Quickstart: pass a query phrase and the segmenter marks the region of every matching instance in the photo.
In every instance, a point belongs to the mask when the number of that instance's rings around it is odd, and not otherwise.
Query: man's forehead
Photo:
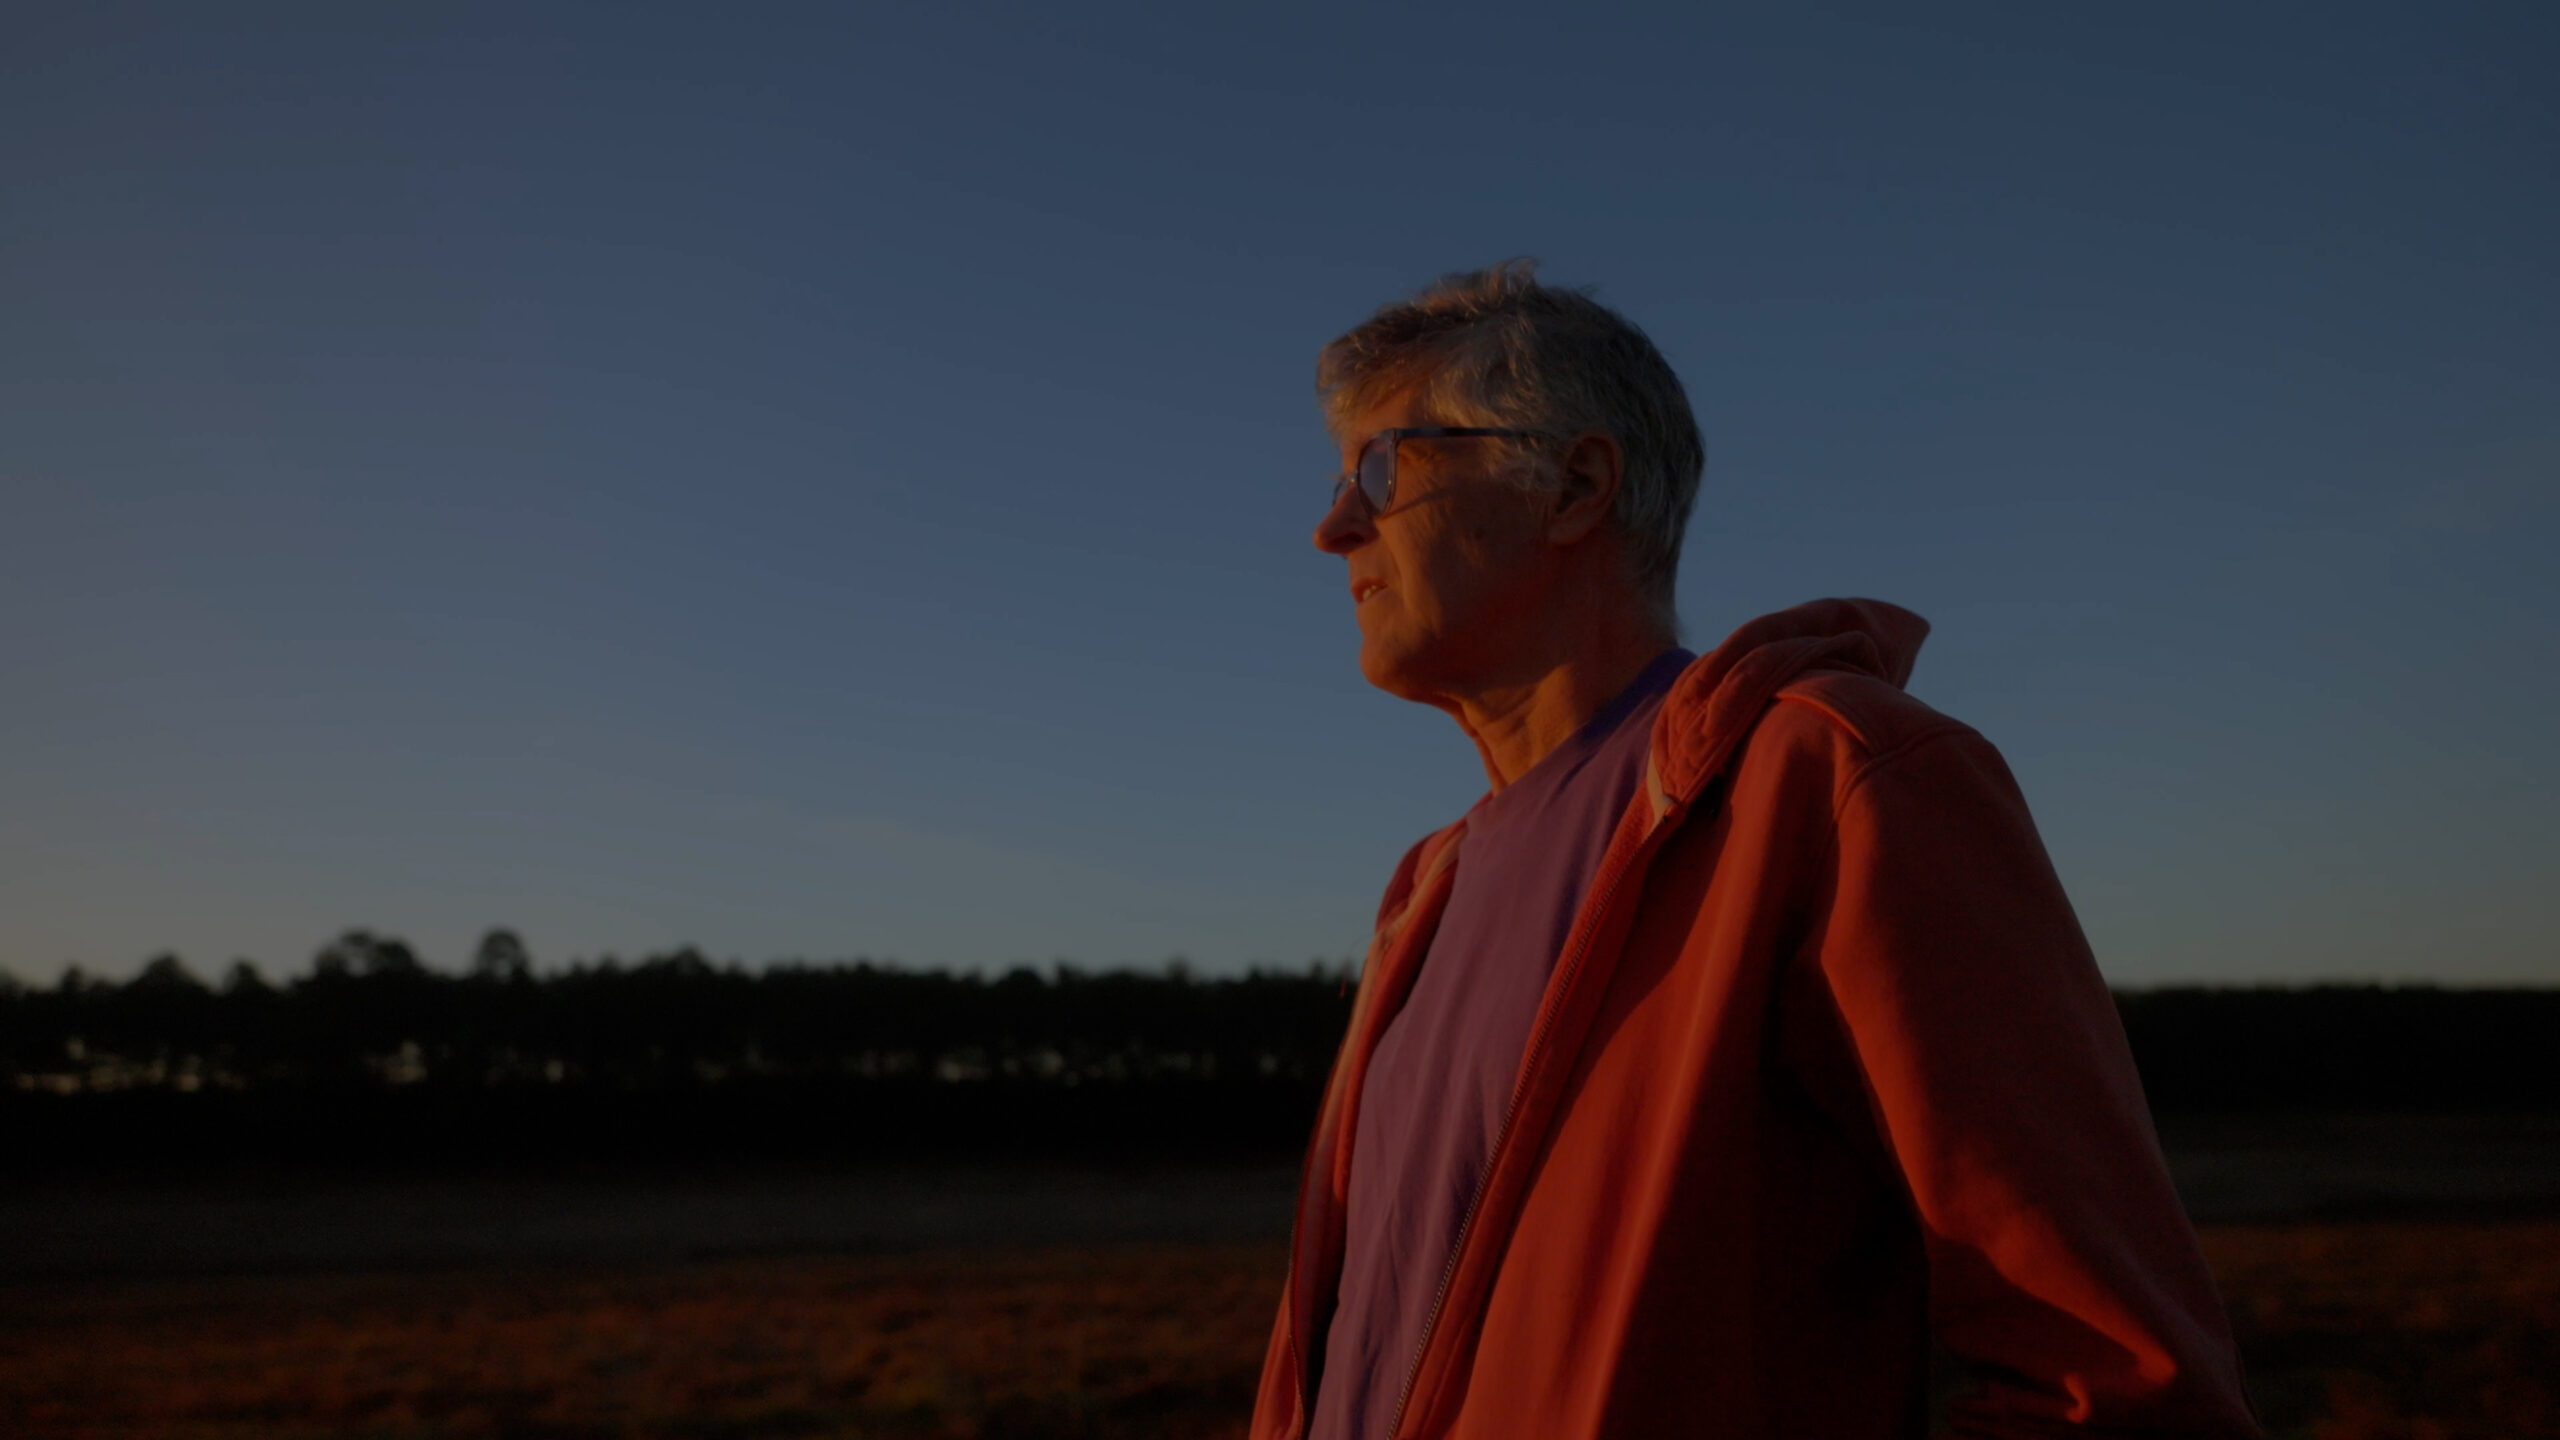
[[[1359,446],[1382,430],[1437,423],[1427,412],[1422,399],[1423,383],[1418,381],[1381,396],[1348,412],[1341,430],[1334,436],[1339,446],[1347,452]]]

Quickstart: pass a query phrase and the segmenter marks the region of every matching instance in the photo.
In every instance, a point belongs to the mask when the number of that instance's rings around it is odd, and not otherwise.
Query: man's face
[[[1408,438],[1399,444],[1394,495],[1385,513],[1373,517],[1355,485],[1327,513],[1312,536],[1318,549],[1344,557],[1362,640],[1361,667],[1368,682],[1401,698],[1444,705],[1503,681],[1529,648],[1517,642],[1540,608],[1553,570],[1553,551],[1543,531],[1548,498],[1498,478],[1506,452],[1501,441],[1481,438]],[[1352,469],[1365,442],[1385,428],[1440,423],[1419,411],[1412,391],[1388,398],[1355,416],[1341,435],[1343,469]]]

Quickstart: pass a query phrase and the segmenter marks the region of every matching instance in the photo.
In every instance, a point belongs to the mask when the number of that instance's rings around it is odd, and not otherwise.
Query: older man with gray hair
[[[1256,1440],[1797,1434],[1842,1440],[1923,1434],[2255,1436],[2226,1322],[2165,1170],[2111,1002],[2013,781],[1987,742],[1902,692],[1926,623],[1878,601],[1822,600],[1748,623],[1703,658],[1680,649],[1672,586],[1704,452],[1682,385],[1648,338],[1618,314],[1515,263],[1447,279],[1327,345],[1317,382],[1344,467],[1314,543],[1344,561],[1370,683],[1453,716],[1484,762],[1489,790],[1464,817],[1413,846],[1389,883],[1300,1188],[1290,1266],[1251,1429]]]

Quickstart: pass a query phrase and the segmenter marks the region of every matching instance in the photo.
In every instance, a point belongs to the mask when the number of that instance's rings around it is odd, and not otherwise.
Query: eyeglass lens
[[[1375,437],[1363,450],[1357,463],[1357,479],[1364,496],[1373,512],[1383,512],[1391,501],[1394,489],[1396,439],[1391,436]]]

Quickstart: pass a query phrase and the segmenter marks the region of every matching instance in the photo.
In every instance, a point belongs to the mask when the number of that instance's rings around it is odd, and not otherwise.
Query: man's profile
[[[1679,648],[1671,587],[1704,453],[1683,387],[1652,343],[1621,316],[1517,263],[1447,279],[1327,345],[1317,383],[1344,468],[1314,542],[1344,560],[1369,682],[1455,717],[1486,766],[1489,791],[1463,818],[1414,845],[1389,881],[1301,1184],[1290,1265],[1251,1428],[1255,1440],[1467,1436],[1796,1435],[1846,1440],[1927,1433],[2255,1436],[2226,1322],[2165,1168],[2110,998],[2009,771],[1982,737],[1902,693],[1926,623],[1878,601],[1821,600],[1747,623],[1702,657]]]

